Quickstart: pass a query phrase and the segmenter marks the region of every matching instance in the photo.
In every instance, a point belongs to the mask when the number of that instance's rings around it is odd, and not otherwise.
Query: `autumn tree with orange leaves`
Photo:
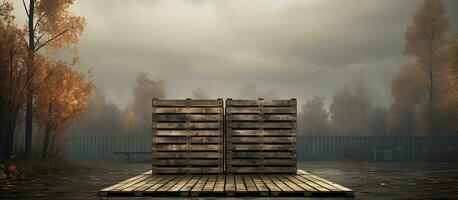
[[[165,82],[152,80],[146,73],[141,72],[137,74],[136,81],[137,84],[133,92],[133,102],[127,107],[123,116],[123,132],[127,134],[145,134],[150,132],[152,125],[151,114],[151,110],[146,108],[151,108],[153,98],[165,98]]]
[[[434,108],[438,94],[437,93],[437,77],[441,67],[443,67],[445,60],[445,54],[449,24],[448,18],[445,15],[445,11],[444,6],[441,0],[425,0],[414,15],[412,24],[407,29],[405,33],[406,43],[405,49],[408,54],[415,56],[417,65],[427,73],[428,78],[427,113],[428,121],[431,122],[434,117]]]
[[[45,136],[49,137],[43,143],[46,148],[42,151],[43,155],[55,154],[56,143],[62,135],[64,129],[70,125],[74,118],[82,115],[82,109],[86,104],[87,98],[93,87],[91,81],[85,79],[83,74],[77,73],[70,68],[78,63],[78,53],[76,47],[85,25],[85,19],[75,15],[69,11],[69,6],[73,4],[73,0],[56,1],[52,0],[31,0],[27,2],[22,1],[27,17],[27,25],[22,29],[15,23],[15,16],[12,15],[13,7],[11,3],[7,1],[0,2],[0,61],[0,112],[0,146],[0,157],[8,160],[13,153],[14,136],[17,117],[24,111],[26,115],[25,153],[30,153],[32,145],[32,115],[34,110],[38,117],[34,120],[38,126],[47,127]],[[69,62],[55,60],[54,55],[58,52],[67,52],[74,58]],[[69,81],[65,85],[62,81]],[[58,114],[62,118],[55,118]],[[50,114],[45,116],[44,112]]]
[[[86,23],[84,18],[75,15],[69,10],[69,6],[73,4],[75,0],[28,0],[28,4],[23,0],[22,1],[27,17],[27,31],[28,35],[27,50],[27,78],[30,79],[36,77],[38,71],[41,71],[40,66],[35,64],[36,60],[36,56],[39,51],[46,48],[48,54],[54,53],[58,51],[66,51],[72,53],[74,57],[73,62],[78,61],[76,46],[83,31]],[[37,84],[27,84],[26,116],[25,153],[31,153],[32,149],[33,102],[36,97],[35,95],[42,83]],[[42,81],[45,81],[53,71],[49,70]]]
[[[425,0],[414,14],[412,23],[405,32],[406,44],[405,48],[408,55],[414,56],[415,59],[414,63],[403,65],[399,73],[392,83],[392,93],[394,101],[391,108],[391,112],[389,122],[389,129],[392,134],[423,135],[449,135],[458,133],[458,126],[455,125],[458,118],[458,100],[457,96],[458,82],[457,78],[458,70],[456,70],[457,58],[457,38],[449,40],[448,35],[449,21],[445,14],[444,6],[442,0]]]
[[[11,13],[13,9],[12,4],[7,2],[0,3],[0,87],[1,94],[0,97],[0,158],[7,158],[11,155],[13,150],[14,132],[19,111],[25,102],[25,98],[26,74],[27,70],[25,65],[24,58],[27,50],[23,44],[24,31],[18,28],[14,21],[14,17]]]
[[[41,156],[45,158],[58,156],[59,145],[63,138],[65,129],[69,128],[77,117],[82,117],[89,98],[94,86],[91,81],[87,80],[84,75],[75,72],[65,63],[61,61],[50,61],[45,64],[49,69],[53,71],[50,79],[46,81],[46,85],[40,87],[37,91],[37,97],[35,103],[34,113],[36,113],[36,118],[37,124],[45,130],[42,147]]]

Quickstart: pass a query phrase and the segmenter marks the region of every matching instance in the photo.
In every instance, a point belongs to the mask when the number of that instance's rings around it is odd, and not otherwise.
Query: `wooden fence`
[[[433,156],[443,157],[449,154],[457,159],[458,137],[355,137],[329,137],[310,136],[306,137],[297,137],[297,160],[344,160],[348,159],[365,160],[372,160],[376,152],[384,151],[398,157],[402,160],[421,160],[428,156]],[[151,136],[105,136],[83,137],[68,137],[66,143],[66,154],[70,160],[100,160],[106,161],[123,159],[121,155],[114,155],[113,152],[120,151],[124,151],[147,152],[151,151]],[[147,155],[138,155],[139,159],[152,159]]]

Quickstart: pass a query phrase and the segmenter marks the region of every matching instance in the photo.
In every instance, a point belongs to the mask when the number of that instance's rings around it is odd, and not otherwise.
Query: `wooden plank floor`
[[[207,197],[230,196],[318,196],[317,197],[323,196],[354,197],[354,191],[350,189],[304,171],[298,170],[297,174],[272,174],[250,175],[158,175],[152,175],[151,171],[146,172],[106,188],[99,191],[99,196],[151,196],[174,197]]]

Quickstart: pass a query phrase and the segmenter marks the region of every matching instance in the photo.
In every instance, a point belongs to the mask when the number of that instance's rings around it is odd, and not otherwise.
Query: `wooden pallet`
[[[225,124],[226,130],[226,173],[296,173],[297,168],[296,161],[296,127],[297,103],[295,99],[287,100],[238,100],[226,99],[226,106]]]
[[[258,174],[234,175],[163,175],[151,174],[151,171],[147,172],[106,188],[99,191],[99,196],[140,196],[187,197],[206,197],[229,196],[313,196],[317,197],[324,196],[354,197],[354,191],[350,189],[306,172],[299,170],[297,174],[272,174],[262,175]]]
[[[223,163],[224,159],[223,146],[223,100],[193,100],[189,99],[183,100],[165,100],[153,99],[152,116],[153,123],[152,136],[152,143],[153,171],[158,174],[207,174],[223,173]]]

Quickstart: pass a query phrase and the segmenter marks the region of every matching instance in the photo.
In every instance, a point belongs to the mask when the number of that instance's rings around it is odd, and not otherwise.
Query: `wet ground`
[[[377,162],[300,162],[298,167],[317,175],[356,190],[356,199],[458,199],[458,163],[440,163],[406,162],[402,163],[392,162],[381,163]],[[150,165],[143,163],[101,162],[94,163],[81,163],[92,168],[70,173],[56,175],[46,174],[29,178],[20,179],[10,182],[0,182],[0,199],[98,199],[97,194],[98,190],[149,170]],[[122,199],[145,199],[143,198],[110,198],[115,200]],[[339,198],[326,198],[330,199],[341,199]]]
[[[444,163],[404,162],[405,163],[389,162],[314,162],[304,162],[299,164],[299,168],[305,169],[314,174],[333,181],[350,188],[355,191],[356,199],[452,199],[458,199],[458,163]]]

